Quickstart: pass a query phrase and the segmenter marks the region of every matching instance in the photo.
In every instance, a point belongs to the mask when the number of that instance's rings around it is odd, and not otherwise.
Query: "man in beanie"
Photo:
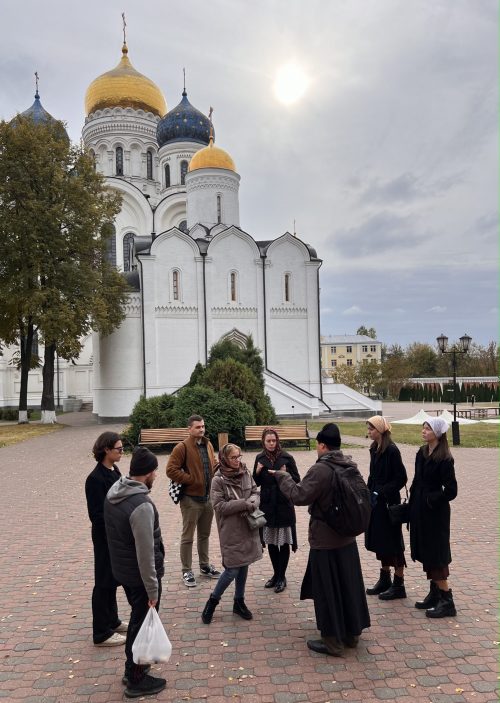
[[[147,672],[150,667],[135,664],[132,655],[132,646],[150,606],[158,609],[161,595],[161,578],[164,573],[164,548],[160,529],[158,512],[149,495],[155,479],[158,462],[156,456],[145,447],[138,447],[133,452],[128,477],[121,477],[108,491],[104,508],[104,515],[112,569],[115,578],[124,588],[131,610],[125,646],[126,661],[123,682],[126,686],[125,695],[130,698],[156,694],[165,688],[167,680],[150,676]]]
[[[316,652],[332,656],[341,656],[344,646],[356,647],[362,630],[370,626],[370,621],[358,551],[355,537],[341,536],[332,529],[323,518],[332,501],[332,472],[338,467],[357,467],[350,457],[344,455],[340,450],[341,438],[338,426],[328,422],[317,435],[317,461],[309,470],[300,483],[296,484],[290,475],[281,470],[273,472],[282,493],[296,505],[308,505],[310,514],[309,533],[310,550],[308,563],[301,590],[300,599],[314,599],[317,626],[321,634],[321,640],[307,640],[307,647]]]

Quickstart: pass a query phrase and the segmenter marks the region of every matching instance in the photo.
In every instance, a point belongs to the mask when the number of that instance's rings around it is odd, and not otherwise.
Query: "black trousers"
[[[109,638],[120,624],[117,607],[116,594],[118,583],[114,578],[111,569],[110,558],[105,531],[93,528],[92,533],[94,552],[94,586],[92,594],[93,640],[95,644],[100,643]]]
[[[131,611],[125,646],[125,652],[126,658],[125,671],[130,683],[135,684],[139,682],[144,676],[144,666],[135,664],[133,660],[132,650],[132,646],[149,609],[149,598],[143,584],[139,586],[124,586],[125,593],[128,601],[131,607]],[[158,611],[162,591],[161,580],[162,579],[158,578],[158,599],[156,605],[156,610]]]

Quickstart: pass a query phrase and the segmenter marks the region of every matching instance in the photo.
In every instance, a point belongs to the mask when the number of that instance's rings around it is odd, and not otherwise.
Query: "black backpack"
[[[359,470],[353,465],[342,466],[337,464],[334,466],[327,461],[332,471],[332,480],[331,489],[332,493],[330,506],[326,512],[322,512],[320,519],[341,536],[348,537],[355,537],[365,532],[368,527],[371,513],[370,492]]]

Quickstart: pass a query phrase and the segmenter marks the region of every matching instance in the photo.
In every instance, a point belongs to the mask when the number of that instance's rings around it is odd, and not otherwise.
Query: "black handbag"
[[[406,497],[402,503],[398,504],[391,505],[387,505],[388,512],[390,520],[393,525],[401,525],[409,522],[410,517],[410,513],[408,499],[408,490],[405,484]]]

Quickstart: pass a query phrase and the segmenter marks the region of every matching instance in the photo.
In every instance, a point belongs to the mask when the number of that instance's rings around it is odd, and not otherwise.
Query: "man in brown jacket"
[[[180,550],[183,583],[189,588],[197,585],[192,569],[192,550],[195,530],[197,530],[197,545],[201,576],[217,579],[221,574],[209,561],[209,540],[213,516],[213,510],[210,500],[210,488],[216,462],[213,446],[205,436],[205,423],[200,415],[192,415],[188,420],[189,437],[175,446],[169,458],[166,471],[168,478],[184,486],[183,496],[179,502],[183,521]]]

